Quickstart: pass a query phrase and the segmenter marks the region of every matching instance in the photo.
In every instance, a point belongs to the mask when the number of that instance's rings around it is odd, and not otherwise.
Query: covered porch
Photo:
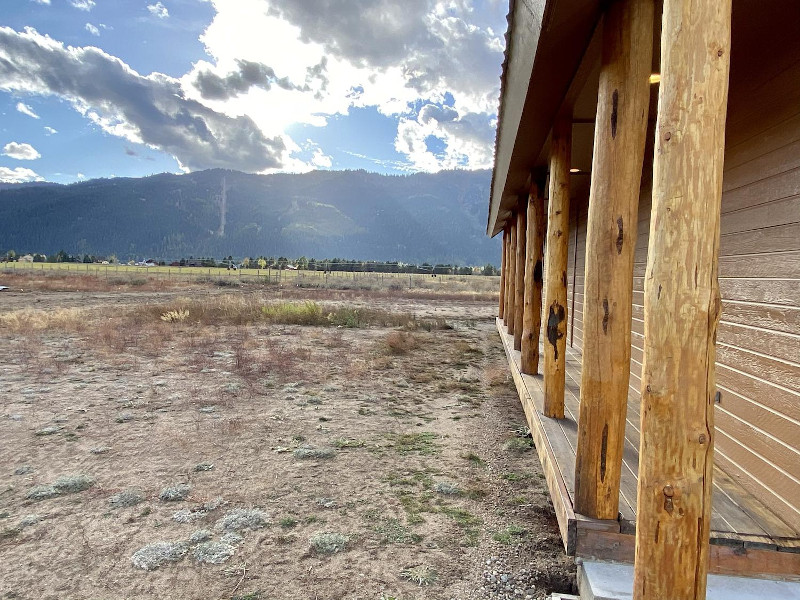
[[[504,236],[497,325],[547,480],[567,553],[579,558],[634,563],[633,598],[705,598],[707,573],[800,581],[800,5],[786,0],[767,12],[756,0],[515,0],[511,4],[487,234]]]

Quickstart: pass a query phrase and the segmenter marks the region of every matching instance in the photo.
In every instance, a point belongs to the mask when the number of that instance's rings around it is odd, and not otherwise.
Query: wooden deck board
[[[639,399],[637,390],[632,386],[630,391],[618,521],[597,521],[575,514],[573,509],[575,456],[577,441],[577,419],[580,394],[580,352],[574,348],[567,348],[565,407],[565,420],[549,419],[542,414],[543,386],[542,376],[523,375],[519,368],[519,352],[513,350],[513,338],[507,335],[500,322],[498,328],[545,474],[567,551],[578,555],[612,559],[629,555],[632,548],[635,520],[639,433]],[[712,504],[711,542],[716,547],[726,547],[732,550],[715,550],[715,561],[712,565],[714,572],[725,572],[735,564],[738,569],[743,563],[741,557],[743,553],[759,558],[752,563],[754,572],[772,572],[766,567],[771,551],[781,555],[770,568],[779,571],[789,565],[800,570],[800,540],[794,532],[722,471],[718,467],[715,471],[714,493]],[[787,559],[786,553],[797,557]]]

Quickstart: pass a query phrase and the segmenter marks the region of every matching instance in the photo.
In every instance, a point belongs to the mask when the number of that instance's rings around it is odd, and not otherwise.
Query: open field
[[[0,284],[13,288],[0,294],[0,339],[6,356],[0,367],[0,598],[364,598],[543,598],[552,591],[571,591],[572,567],[563,555],[555,519],[493,325],[497,295],[481,289],[404,289],[344,290],[172,281],[151,277],[134,284],[72,274],[56,276],[0,274]]]
[[[21,274],[38,272],[43,275],[62,272],[89,275],[108,281],[139,281],[145,279],[153,279],[169,281],[188,281],[207,280],[252,283],[256,282],[298,286],[349,289],[400,289],[459,290],[477,293],[496,292],[499,286],[499,276],[469,275],[437,275],[433,277],[429,274],[353,272],[337,271],[326,273],[322,271],[285,270],[269,269],[248,269],[230,270],[225,268],[191,267],[108,265],[72,263],[30,263],[12,262],[0,265],[2,271]]]

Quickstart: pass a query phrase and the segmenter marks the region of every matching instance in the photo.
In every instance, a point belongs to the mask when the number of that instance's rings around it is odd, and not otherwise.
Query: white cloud
[[[87,12],[92,10],[96,4],[95,0],[70,0],[70,4],[75,8],[80,10],[87,11]]]
[[[53,135],[58,133],[59,132],[55,129],[51,127],[47,126],[45,126],[44,129],[47,135]]]
[[[68,47],[29,28],[20,34],[7,27],[0,27],[0,90],[13,92],[57,96],[71,103],[73,107],[108,133],[164,151],[174,156],[184,170],[192,170],[219,167],[255,172],[281,168],[286,155],[285,141],[280,137],[267,137],[248,115],[229,116],[186,96],[177,80],[159,73],[142,76],[120,60],[94,47]]]
[[[101,35],[100,34],[99,28],[92,24],[87,22],[85,25],[85,30],[89,32],[92,35],[97,36]]]
[[[325,154],[320,148],[316,148],[313,153],[311,161],[312,165],[318,168],[330,168],[332,165],[332,157]]]
[[[157,4],[147,5],[147,9],[150,13],[158,18],[163,19],[168,18],[169,14],[168,10],[160,0]]]
[[[346,115],[351,107],[374,107],[384,115],[401,118],[397,137],[408,138],[410,127],[401,120],[418,123],[414,107],[426,103],[442,104],[450,95],[460,115],[474,115],[488,123],[496,116],[503,37],[494,32],[503,28],[504,11],[499,6],[493,7],[499,18],[495,20],[486,17],[486,6],[480,16],[469,0],[376,0],[365,5],[361,0],[211,0],[217,13],[201,39],[213,61],[196,63],[193,70],[181,80],[186,93],[232,115],[248,114],[269,135],[281,135],[293,122],[323,126],[331,115]],[[494,146],[494,131],[478,140],[466,123],[448,126],[446,134],[441,126],[430,125],[450,151],[425,157],[414,143],[398,142],[395,147],[406,155],[414,168],[433,170],[457,165],[468,168],[486,167]],[[247,78],[240,67],[243,61],[264,67],[272,77]]]
[[[35,113],[32,107],[21,102],[16,104],[16,110],[19,112],[35,119],[39,119],[41,117]]]
[[[45,5],[49,5],[51,4],[51,0],[30,0],[33,1],[35,3]]]
[[[82,173],[78,172],[75,179],[82,180],[86,179],[86,176]],[[113,178],[113,175],[112,176]]]
[[[39,175],[31,169],[19,167],[12,169],[0,166],[0,182],[7,183],[21,183],[37,181],[44,181],[44,178]]]
[[[3,155],[4,155],[17,160],[35,160],[41,157],[40,153],[35,148],[29,144],[25,143],[10,142],[3,147]]]

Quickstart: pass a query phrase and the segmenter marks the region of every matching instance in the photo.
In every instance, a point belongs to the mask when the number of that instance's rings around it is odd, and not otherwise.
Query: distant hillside
[[[94,180],[70,185],[11,186],[0,190],[0,253],[13,248],[18,254],[67,252],[103,255],[116,254],[120,259],[154,257],[170,260],[191,256],[237,256],[340,257],[367,260],[470,264],[499,263],[500,243],[484,236],[490,180],[490,171],[453,171],[403,176],[388,176],[358,171],[320,171],[304,174],[253,175],[216,169],[184,175],[163,174],[139,179],[122,178]]]

